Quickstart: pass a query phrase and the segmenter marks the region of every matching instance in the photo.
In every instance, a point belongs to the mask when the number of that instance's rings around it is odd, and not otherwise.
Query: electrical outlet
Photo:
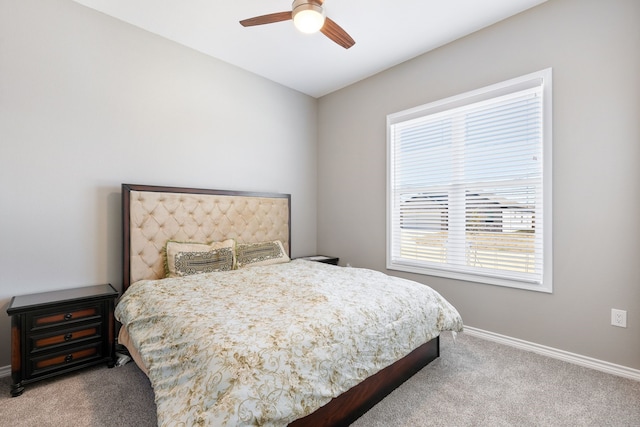
[[[626,328],[627,326],[627,313],[625,310],[613,309],[611,311],[611,325],[619,327],[623,327]]]

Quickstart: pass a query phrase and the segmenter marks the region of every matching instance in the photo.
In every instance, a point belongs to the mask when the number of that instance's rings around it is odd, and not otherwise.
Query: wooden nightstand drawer
[[[32,378],[42,375],[47,374],[58,369],[65,369],[94,360],[102,358],[102,342],[95,342],[95,343],[80,347],[74,347],[65,351],[54,353],[44,355],[40,357],[34,357],[29,359],[29,365],[27,371],[27,377]]]
[[[93,339],[100,338],[101,334],[101,323],[94,323],[84,326],[79,326],[75,328],[69,328],[51,333],[46,334],[32,335],[30,336],[28,353],[33,353],[46,350],[57,347],[61,345],[74,344],[80,341],[85,341]]]
[[[115,365],[115,330],[114,307],[118,294],[112,286],[107,284],[34,294],[13,297],[7,311],[11,318],[11,373],[12,377],[11,392],[12,396],[19,396],[24,390],[24,385],[29,383],[100,363],[107,363],[110,368]]]
[[[48,328],[72,324],[80,321],[101,319],[102,314],[102,310],[100,305],[84,305],[68,306],[50,311],[42,311],[32,315],[27,316],[27,323],[31,331],[36,331],[42,328]]]

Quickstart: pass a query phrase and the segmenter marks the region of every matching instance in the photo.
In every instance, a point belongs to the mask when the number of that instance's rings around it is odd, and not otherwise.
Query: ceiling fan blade
[[[339,45],[347,49],[353,46],[355,42],[348,33],[332,20],[326,16],[324,25],[320,31],[326,36]]]
[[[281,12],[264,15],[250,18],[240,21],[240,24],[245,27],[252,26],[267,24],[284,21],[292,19],[292,14],[291,10],[286,12]]]

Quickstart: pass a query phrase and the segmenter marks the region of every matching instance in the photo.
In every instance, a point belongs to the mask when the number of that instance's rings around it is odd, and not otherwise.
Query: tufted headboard
[[[291,238],[290,227],[291,221],[290,194],[246,192],[122,184],[123,240],[123,291],[136,281],[146,279],[158,279],[164,277],[163,248],[168,240],[187,242],[213,242],[232,238],[241,243],[253,243],[276,240],[280,240],[290,256]]]

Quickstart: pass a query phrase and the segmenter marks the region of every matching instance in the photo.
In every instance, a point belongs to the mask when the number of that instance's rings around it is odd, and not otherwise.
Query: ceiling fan
[[[348,33],[332,20],[325,16],[324,10],[322,6],[324,0],[294,0],[292,4],[292,11],[280,12],[255,17],[242,20],[240,24],[245,27],[267,24],[289,20],[293,20],[296,27],[301,31],[307,33],[314,33],[319,31],[339,45],[347,49],[353,46],[355,42]]]

